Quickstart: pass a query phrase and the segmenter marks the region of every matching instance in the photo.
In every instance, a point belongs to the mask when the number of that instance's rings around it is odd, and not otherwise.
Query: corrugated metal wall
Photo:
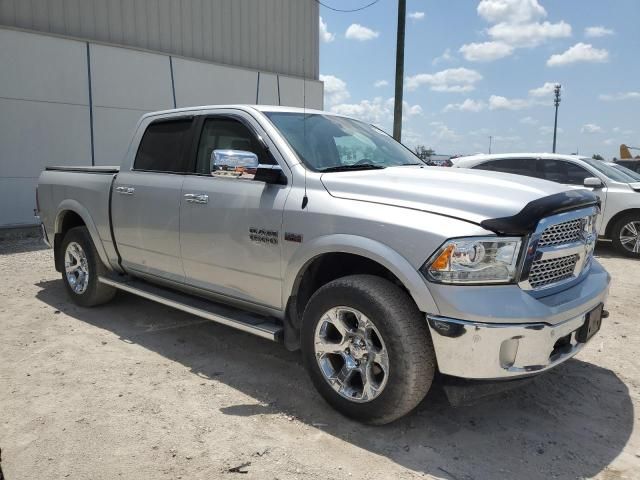
[[[283,74],[318,79],[319,60],[318,5],[315,0],[0,0],[0,24],[58,34],[153,50],[160,52]]]
[[[257,103],[308,107],[321,109],[323,104],[323,84],[319,81],[234,67],[135,49],[95,43],[0,27],[0,162],[0,227],[32,225],[36,183],[40,173],[47,165],[119,165],[126,151],[134,128],[140,116],[149,111],[205,104],[238,103]]]

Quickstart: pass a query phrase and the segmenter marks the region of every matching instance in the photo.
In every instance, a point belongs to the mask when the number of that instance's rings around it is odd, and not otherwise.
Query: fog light
[[[518,349],[519,343],[519,339],[514,338],[512,339],[506,340],[501,344],[499,357],[500,363],[502,368],[507,369],[514,365]]]

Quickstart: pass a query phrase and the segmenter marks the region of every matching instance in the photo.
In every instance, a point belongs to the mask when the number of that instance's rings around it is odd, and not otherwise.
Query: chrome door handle
[[[135,188],[131,187],[127,187],[119,186],[115,188],[116,192],[127,195],[133,195],[135,191]]]
[[[191,203],[206,204],[208,203],[208,195],[204,194],[196,194],[188,193],[190,194],[185,194],[184,196],[187,202]]]

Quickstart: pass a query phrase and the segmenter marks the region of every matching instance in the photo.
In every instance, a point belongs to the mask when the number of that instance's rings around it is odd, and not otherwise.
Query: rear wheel
[[[116,292],[114,288],[99,282],[98,277],[107,273],[107,269],[99,258],[88,231],[85,227],[76,227],[69,230],[63,238],[61,251],[64,256],[64,268],[62,276],[66,289],[73,302],[81,306],[90,307],[105,303],[112,299]]]
[[[635,258],[640,258],[640,215],[632,214],[623,217],[614,224],[612,231],[612,242],[617,251],[623,255]]]
[[[365,423],[384,424],[402,417],[418,405],[428,392],[435,372],[435,355],[425,319],[409,296],[396,285],[382,278],[369,275],[354,275],[335,280],[320,288],[311,298],[303,316],[302,335],[303,356],[305,365],[316,388],[329,404],[345,415]]]

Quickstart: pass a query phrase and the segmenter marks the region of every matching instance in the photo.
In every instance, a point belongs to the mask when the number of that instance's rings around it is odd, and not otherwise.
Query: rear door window
[[[192,119],[181,119],[153,123],[148,126],[141,140],[134,164],[134,170],[139,170],[159,172],[184,173],[188,171],[188,158],[185,152],[191,138]]]

